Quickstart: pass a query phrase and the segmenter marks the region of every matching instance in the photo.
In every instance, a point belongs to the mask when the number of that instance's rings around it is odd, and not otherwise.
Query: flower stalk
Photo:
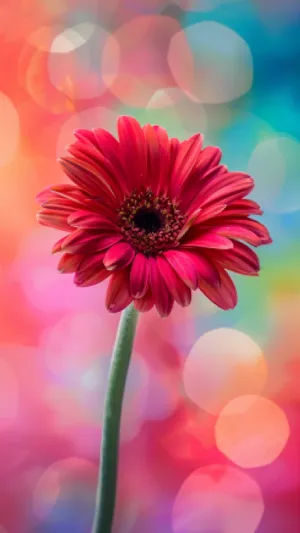
[[[113,523],[116,497],[120,427],[123,400],[127,374],[128,372],[136,328],[138,313],[132,304],[122,312],[111,362],[105,406],[103,424],[100,463],[99,478],[96,497],[96,505],[92,533],[111,533]]]

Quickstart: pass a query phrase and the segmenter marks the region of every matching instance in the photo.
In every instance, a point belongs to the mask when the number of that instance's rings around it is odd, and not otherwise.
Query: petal
[[[65,208],[57,209],[46,209],[42,208],[37,214],[36,217],[38,222],[42,225],[52,227],[56,229],[67,231],[72,231],[72,225],[71,227],[67,221],[70,214],[70,209],[63,209]]]
[[[83,208],[101,215],[101,216],[105,216],[107,219],[112,221],[113,222],[117,223],[118,218],[117,216],[117,212],[114,205],[104,204],[102,199],[98,197],[97,198],[91,199],[85,199],[83,205],[82,203],[82,208]]]
[[[109,230],[113,232],[115,231],[117,232],[121,230],[117,225],[110,221],[107,217],[97,213],[92,213],[89,211],[79,210],[72,213],[68,218],[68,222],[71,226],[83,229],[97,229],[101,231]]]
[[[254,181],[250,176],[246,175],[242,175],[242,173],[236,173],[236,176],[231,173],[229,173],[231,177],[230,182],[229,180],[225,181],[223,186],[216,185],[214,189],[207,197],[203,199],[203,206],[218,202],[227,204],[227,205],[235,200],[242,198],[251,192],[254,187]]]
[[[213,204],[223,204],[227,205],[235,200],[246,196],[254,188],[254,182],[252,178],[245,174],[224,172],[220,166],[221,170],[214,174],[214,168],[212,174],[207,183],[205,183],[205,177],[203,180],[203,186],[200,185],[199,192],[195,195],[193,200],[187,209],[188,213],[201,206],[202,208],[210,206]]]
[[[149,261],[150,275],[150,281],[153,298],[155,304],[159,314],[161,317],[165,317],[169,315],[173,307],[174,300],[165,283],[163,278],[160,273],[157,263],[157,259],[151,257],[147,260]]]
[[[160,154],[159,163],[159,169],[157,189],[157,194],[163,194],[168,192],[170,174],[171,164],[171,159],[170,144],[169,140],[168,135],[165,129],[159,126],[154,126],[153,128],[156,134],[158,142]]]
[[[246,240],[246,238],[238,236],[239,231],[239,228],[243,228],[244,235],[250,237],[254,241],[254,245],[264,244],[267,243],[272,242],[268,229],[261,223],[256,220],[251,219],[247,217],[235,217],[233,218],[224,216],[223,218],[216,217],[216,218],[209,221],[209,225],[214,227],[214,228],[220,235],[221,229],[227,228],[227,234],[233,237],[241,238]],[[249,241],[250,245],[253,243]],[[236,235],[232,234],[235,233]]]
[[[208,193],[207,189],[211,181],[219,181],[223,184],[226,174],[228,174],[227,167],[223,165],[219,165],[214,167],[204,174],[198,170],[194,170],[187,179],[182,187],[180,201],[180,206],[183,211],[190,210],[191,204],[195,209],[197,205],[202,206],[203,201],[206,197]]]
[[[146,312],[150,310],[153,307],[154,303],[151,291],[149,288],[148,290],[144,296],[140,298],[136,299],[134,299],[134,305],[136,309],[140,312]]]
[[[203,140],[203,136],[200,134],[196,134],[188,140],[181,143],[179,147],[171,178],[170,193],[172,197],[178,197],[180,191],[183,184],[190,172],[194,169],[196,164],[199,159]]]
[[[258,257],[249,247],[237,241],[233,241],[233,247],[231,250],[221,251],[209,251],[208,253],[212,260],[222,265],[222,267],[237,273],[251,276],[256,275],[260,269],[260,265]]]
[[[157,194],[160,179],[161,153],[159,139],[156,131],[154,127],[150,124],[146,124],[143,129],[144,135],[146,140],[147,154],[147,180],[146,184],[150,186],[154,194]]]
[[[204,174],[211,168],[216,167],[219,163],[222,157],[222,150],[218,147],[212,146],[208,146],[202,150],[197,164],[195,170],[199,173]]]
[[[180,143],[178,139],[176,138],[171,138],[170,141],[170,153],[171,165],[172,169],[175,164],[180,146]]]
[[[164,256],[170,264],[177,274],[188,287],[193,290],[197,288],[198,279],[197,272],[196,268],[189,254],[184,251],[180,250],[169,250],[164,252]]]
[[[69,237],[69,235],[70,234],[66,235],[60,239],[53,245],[52,250],[52,254],[59,252],[61,252],[65,242]]]
[[[192,262],[197,273],[197,280],[203,280],[212,285],[217,287],[220,286],[220,278],[219,274],[218,269],[215,265],[215,263],[208,258],[201,254],[197,251],[185,251],[186,255],[191,262]]]
[[[134,250],[130,244],[123,242],[114,245],[107,251],[104,257],[103,262],[106,269],[111,271],[118,269],[123,268],[128,265],[133,261],[135,254]]]
[[[162,254],[161,256],[157,256],[157,262],[158,268],[163,279],[175,301],[179,303],[181,306],[185,307],[189,305],[191,301],[191,291],[179,277],[166,259]]]
[[[66,174],[76,185],[84,190],[91,195],[98,196],[110,205],[116,205],[116,201],[112,192],[105,180],[100,175],[95,175],[94,169],[86,163],[80,162],[69,157],[64,157],[58,160],[58,161]]]
[[[56,185],[53,185],[42,190],[36,197],[37,202],[43,205],[48,202],[55,202],[59,199],[63,200],[65,199],[71,201],[75,205],[82,202],[88,197],[85,192],[81,191],[78,187],[74,185],[64,184],[60,184]]]
[[[93,253],[104,250],[115,244],[123,239],[122,234],[115,234],[105,233],[107,234],[92,233],[86,230],[77,229],[65,239],[61,247],[63,251],[71,253]]]
[[[93,131],[96,141],[98,148],[103,154],[111,163],[113,167],[115,172],[118,176],[118,183],[121,188],[125,193],[129,193],[131,189],[128,185],[128,181],[123,177],[127,175],[123,164],[121,160],[120,145],[116,138],[111,134],[107,131],[101,128],[93,129]]]
[[[134,258],[130,273],[130,285],[132,296],[135,298],[142,298],[146,293],[148,289],[149,285],[150,275],[150,271],[149,267],[148,260],[142,253],[138,253]]]
[[[246,199],[242,199],[234,202],[229,205],[221,212],[216,215],[218,218],[229,217],[233,218],[234,217],[248,216],[252,214],[259,215],[264,214],[260,207],[257,203],[251,200]]]
[[[66,253],[60,258],[57,269],[62,273],[72,273],[76,272],[77,269],[82,261],[84,256],[80,254],[70,254]]]
[[[76,138],[80,141],[84,143],[89,143],[97,147],[97,143],[93,131],[84,129],[76,129],[73,133]]]
[[[222,226],[214,228],[215,231],[226,239],[229,237],[243,240],[248,243],[254,246],[259,246],[261,243],[261,238],[257,234],[246,228],[239,225],[235,225],[231,224],[233,225]]]
[[[97,271],[93,270],[88,270],[88,269],[79,272],[77,271],[74,278],[74,282],[77,286],[82,287],[87,287],[95,285],[102,282],[103,281],[108,277],[110,276],[110,272],[109,272],[103,267]]]
[[[225,249],[229,249],[233,247],[232,242],[227,238],[222,236],[219,232],[217,233],[218,228],[214,228],[214,231],[208,231],[199,235],[188,237],[192,234],[191,232],[184,236],[184,241],[181,242],[181,246],[184,248],[206,248]]]
[[[120,144],[120,157],[126,172],[126,176],[129,181],[130,187],[131,190],[145,184],[145,181],[147,177],[147,154],[145,137],[142,129],[137,120],[132,117],[122,116],[118,118],[118,132]]]
[[[122,310],[126,307],[131,303],[132,299],[129,288],[129,273],[128,269],[123,269],[112,273],[110,279],[106,295],[106,305],[107,309],[111,312],[118,312]]]
[[[89,269],[92,269],[97,270],[102,269],[103,265],[103,259],[106,251],[102,251],[97,253],[91,254],[86,254],[83,258],[81,262],[79,270],[82,271]]]
[[[78,164],[84,168],[88,167],[90,172],[99,179],[100,182],[106,187],[118,198],[120,198],[121,192],[118,180],[118,174],[111,161],[107,158],[104,155],[98,148],[93,145],[80,142],[81,141],[76,141],[68,146],[67,150]]]
[[[213,204],[210,206],[206,207],[202,209],[196,217],[194,223],[194,225],[196,225],[204,222],[205,221],[209,220],[214,217],[216,217],[223,212],[223,210],[227,207],[226,204]]]
[[[221,308],[225,310],[233,309],[237,303],[237,293],[236,288],[233,282],[228,274],[223,268],[219,266],[218,269],[220,277],[221,282],[219,287],[214,287],[202,280],[199,281],[199,287],[206,297],[210,299],[214,304]]]
[[[182,238],[189,230],[195,223],[198,218],[199,215],[202,210],[201,211],[201,207],[192,214],[188,217],[178,235],[178,240],[181,240]]]

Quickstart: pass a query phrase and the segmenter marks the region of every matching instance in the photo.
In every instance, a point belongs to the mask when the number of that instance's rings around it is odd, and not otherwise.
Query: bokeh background
[[[225,165],[253,174],[257,184],[252,196],[262,204],[265,219],[275,243],[259,251],[262,267],[260,278],[235,277],[240,301],[235,311],[223,312],[197,294],[188,310],[176,308],[169,319],[159,319],[153,311],[141,317],[126,392],[122,426],[118,499],[114,533],[296,533],[300,531],[300,178],[300,40],[300,3],[296,0],[3,0],[0,4],[0,275],[0,533],[90,533],[94,505],[103,404],[110,357],[119,316],[107,314],[104,305],[105,284],[86,289],[74,288],[71,277],[56,272],[57,257],[49,253],[60,232],[37,226],[35,196],[42,187],[65,180],[55,161],[71,141],[74,128],[104,127],[114,133],[118,114],[131,114],[143,122],[158,123],[181,140],[200,130],[208,143],[222,147]]]

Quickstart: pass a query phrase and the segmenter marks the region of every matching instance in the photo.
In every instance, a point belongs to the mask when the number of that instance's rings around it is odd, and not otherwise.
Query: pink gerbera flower
[[[223,309],[233,308],[237,302],[236,288],[227,271],[231,271],[246,275],[257,275],[260,267],[258,257],[248,245],[257,246],[272,242],[266,227],[249,217],[263,213],[258,204],[245,198],[253,188],[254,182],[250,176],[241,172],[229,172],[226,166],[220,164],[221,150],[216,147],[202,148],[203,136],[198,134],[183,142],[169,136],[162,127],[147,124],[142,128],[134,118],[125,116],[118,119],[118,141],[104,129],[75,131],[76,141],[68,147],[69,155],[58,160],[73,184],[63,184],[50,187],[40,193],[37,198],[42,207],[37,217],[41,224],[64,230],[68,233],[55,244],[53,251],[63,253],[57,268],[64,273],[75,273],[74,282],[79,286],[90,286],[109,278],[106,300],[108,311],[119,312],[132,302],[139,311],[147,311],[155,305],[161,317],[169,314],[175,301],[185,307],[191,302],[191,290],[200,289],[210,300]]]

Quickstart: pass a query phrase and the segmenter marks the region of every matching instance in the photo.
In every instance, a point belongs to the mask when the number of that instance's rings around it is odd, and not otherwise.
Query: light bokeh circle
[[[201,408],[213,414],[218,414],[228,401],[239,395],[252,393],[257,394],[263,390],[267,376],[267,365],[260,347],[253,339],[241,331],[230,328],[219,328],[207,332],[198,339],[192,348],[184,364],[183,377],[185,392],[192,401]]]
[[[255,533],[264,512],[264,503],[260,488],[256,482],[247,474],[234,467],[214,464],[200,468],[192,473],[183,483],[175,499],[172,515],[173,533]]]
[[[232,101],[251,90],[253,77],[253,64],[251,51],[246,42],[235,32],[225,25],[212,21],[204,21],[189,26],[178,32],[171,40],[168,55],[169,66],[176,82],[181,89],[193,95],[199,102],[207,104],[219,104]]]
[[[290,137],[282,136],[277,136],[258,143],[252,153],[248,165],[248,172],[255,178],[255,188],[251,196],[260,203],[265,211],[276,213],[287,213],[296,211],[300,209],[300,182],[299,178],[300,158],[300,144],[297,140]]]
[[[288,420],[284,412],[280,407],[270,400],[263,397],[252,395],[244,395],[231,400],[224,408],[219,416],[215,426],[215,432],[216,444],[220,451],[236,464],[244,468],[254,468],[264,466],[273,462],[280,454],[286,445],[290,432]]]
[[[144,16],[135,16],[118,28],[107,39],[103,48],[101,73],[105,84],[119,101],[128,106],[144,108],[155,91],[163,87],[169,86],[174,81],[167,60],[167,54],[171,38],[180,30],[181,26],[175,18],[167,16],[149,14]]]
[[[83,507],[88,495],[92,496],[93,491],[96,489],[97,475],[97,468],[95,464],[90,461],[76,457],[69,457],[69,458],[58,461],[49,466],[41,475],[33,492],[33,509],[36,517],[41,520],[46,519],[51,513],[59,501],[66,503],[69,501],[78,506],[81,500]]]
[[[73,100],[98,98],[106,89],[104,82],[101,75],[101,52],[109,35],[103,28],[94,26],[89,23],[82,23],[72,28],[68,28],[63,32],[56,36],[53,40],[48,58],[48,72],[50,81],[55,88]]]

